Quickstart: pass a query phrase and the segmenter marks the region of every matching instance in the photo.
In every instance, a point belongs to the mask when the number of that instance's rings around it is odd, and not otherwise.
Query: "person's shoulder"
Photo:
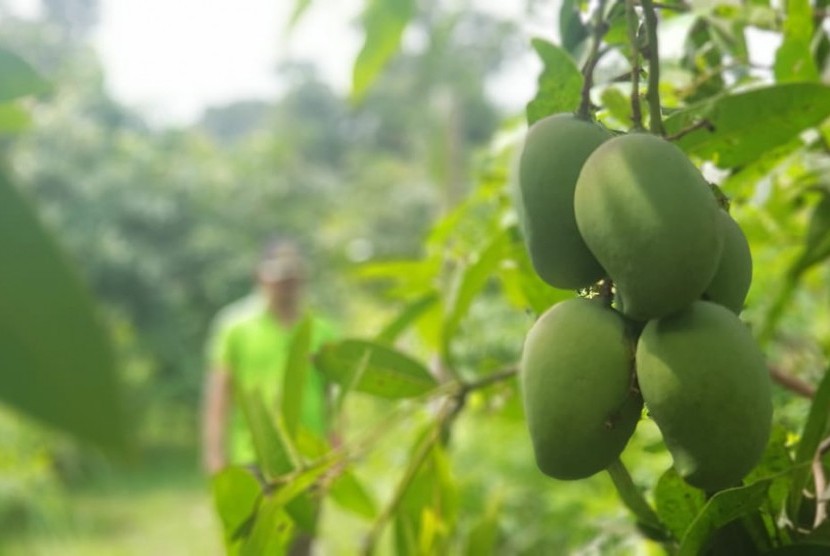
[[[214,319],[214,328],[226,329],[236,327],[250,321],[255,318],[261,313],[263,305],[263,301],[260,296],[252,293],[227,305],[218,311]]]

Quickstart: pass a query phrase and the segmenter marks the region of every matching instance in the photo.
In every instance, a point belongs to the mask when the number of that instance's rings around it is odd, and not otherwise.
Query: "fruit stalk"
[[[631,118],[634,130],[643,130],[642,115],[640,103],[639,81],[640,75],[640,51],[637,36],[639,25],[639,19],[636,13],[635,6],[635,0],[626,0],[626,12],[628,35],[629,42],[631,49],[631,62],[632,66],[631,77],[631,94],[630,101],[632,112]]]
[[[590,97],[590,92],[593,85],[593,73],[600,57],[600,46],[607,29],[603,16],[605,10],[606,0],[600,0],[594,14],[591,44],[589,54],[582,71],[583,77],[583,85],[581,93],[581,103],[578,112],[578,116],[585,119],[592,119],[592,105]]]
[[[658,517],[634,482],[627,469],[621,460],[618,458],[608,466],[607,470],[621,499],[637,518],[639,522],[652,529],[659,531],[664,529]]]
[[[658,21],[654,5],[652,0],[641,0],[644,14],[648,43],[648,52],[649,68],[647,98],[649,104],[650,120],[650,131],[655,134],[663,136],[665,135],[661,114],[661,106],[659,88],[660,75],[657,30]]]

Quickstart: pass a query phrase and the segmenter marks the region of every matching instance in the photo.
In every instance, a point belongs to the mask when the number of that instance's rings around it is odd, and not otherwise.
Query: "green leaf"
[[[437,292],[432,291],[420,297],[405,307],[401,312],[393,321],[386,325],[376,338],[378,342],[392,344],[398,337],[403,332],[415,322],[427,311],[433,307],[440,299]]]
[[[793,463],[787,444],[787,440],[789,433],[786,429],[778,425],[774,425],[768,443],[761,461],[745,478],[745,482],[750,484],[768,478],[772,480],[767,497],[767,506],[769,514],[777,517],[783,510],[792,481],[794,468]]]
[[[362,373],[354,386],[355,390],[385,398],[396,399],[414,397],[428,392],[437,385],[436,380],[421,363],[402,353],[384,345],[368,341],[352,339],[326,345],[320,349],[315,357],[315,365],[333,382],[346,385],[350,384],[355,374],[362,368]]]
[[[334,502],[344,509],[351,511],[355,514],[368,519],[374,519],[377,515],[377,508],[375,502],[353,473],[344,470],[335,480],[331,486],[329,492]]]
[[[756,510],[764,501],[770,484],[770,480],[764,480],[746,486],[723,490],[712,496],[692,523],[683,538],[679,549],[678,556],[695,556],[702,554],[707,542],[715,531],[732,521],[742,517]]]
[[[705,494],[700,490],[689,485],[679,475],[674,468],[671,468],[660,477],[655,490],[655,500],[657,512],[661,522],[665,524],[676,538],[681,539],[684,535],[706,502]]]
[[[809,223],[803,253],[796,262],[792,271],[792,275],[800,275],[811,267],[823,261],[830,256],[830,193],[823,191],[821,199],[814,209]]]
[[[565,50],[539,38],[534,38],[531,43],[542,60],[544,67],[538,82],[538,91],[536,97],[527,105],[527,113],[528,123],[532,124],[545,117],[556,113],[574,111],[578,108],[581,100],[581,91],[583,84],[583,77],[573,60]]]
[[[497,515],[493,514],[487,514],[477,521],[468,534],[465,550],[466,556],[473,556],[494,555],[498,553],[497,548],[500,533],[499,528],[499,521]]]
[[[0,103],[31,94],[38,94],[48,91],[50,87],[48,82],[41,77],[28,63],[15,53],[5,48],[0,47]]]
[[[260,393],[236,391],[237,401],[241,408],[251,433],[258,462],[265,476],[272,479],[291,471],[296,467],[287,437],[280,428],[275,417],[267,408]]]
[[[260,506],[252,531],[241,547],[240,556],[257,556],[286,554],[289,543],[293,537],[294,524],[285,510],[283,502],[275,497],[269,497],[264,499]]]
[[[820,443],[824,437],[830,417],[830,367],[825,372],[813,399],[807,419],[796,452],[795,463],[797,467],[794,472],[788,503],[788,514],[792,520],[798,517],[804,489],[806,488],[810,475],[810,463],[813,459]]]
[[[22,131],[29,127],[31,123],[31,119],[27,110],[15,103],[4,103],[0,105],[0,133],[7,134],[14,134]]]
[[[49,233],[42,226],[32,209],[0,168],[0,399],[33,417],[111,450],[122,451],[126,447],[125,418],[115,371],[114,355],[108,337],[85,287]]]
[[[563,0],[562,4],[559,11],[559,26],[560,40],[563,48],[567,51],[573,53],[578,45],[584,41],[589,35],[588,29],[581,19],[580,4],[579,0]]]
[[[239,467],[228,467],[216,475],[211,481],[214,502],[224,530],[226,541],[230,542],[243,525],[251,519],[256,510],[261,494],[261,488],[257,479],[248,471]]]
[[[704,119],[712,125],[714,130],[702,128],[691,131],[677,140],[676,144],[686,152],[711,161],[723,168],[740,166],[752,162],[769,150],[789,142],[803,130],[817,125],[830,115],[830,87],[814,83],[790,83],[756,89],[740,93],[721,96],[707,100],[675,113],[666,120],[666,128],[669,135],[677,133]]]
[[[602,92],[601,99],[602,104],[608,111],[611,116],[620,123],[624,125],[630,125],[632,121],[632,116],[630,100],[619,88],[611,86],[607,88]]]
[[[775,77],[777,82],[812,81],[818,81],[819,73],[814,61],[811,49],[811,43],[813,36],[813,13],[809,0],[786,0],[787,15],[783,23],[783,41],[776,53],[774,68]]]
[[[310,7],[312,3],[312,0],[294,0],[294,6],[288,24],[288,28],[290,29],[294,28],[299,21],[306,12]]]
[[[449,349],[451,340],[455,337],[461,321],[467,313],[475,298],[483,289],[494,274],[498,266],[504,259],[510,245],[510,230],[506,229],[499,232],[478,255],[474,262],[462,270],[458,285],[451,294],[448,304],[449,309],[442,328],[442,349],[445,360],[449,361],[450,357]]]
[[[318,520],[320,506],[317,498],[308,491],[304,491],[296,496],[285,505],[286,511],[298,528],[307,533],[314,533],[316,529]]]
[[[357,57],[353,72],[352,96],[353,100],[358,101],[362,99],[383,68],[398,49],[403,32],[414,15],[416,6],[414,0],[369,0],[363,16],[363,26],[365,33],[365,41],[362,48]]]
[[[299,423],[305,391],[306,382],[310,366],[310,357],[312,326],[312,319],[307,316],[297,327],[290,341],[289,350],[284,369],[281,408],[287,434],[293,438],[296,434],[297,427]]]

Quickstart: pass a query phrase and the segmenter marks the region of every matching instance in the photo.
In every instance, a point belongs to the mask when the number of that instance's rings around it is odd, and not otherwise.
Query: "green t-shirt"
[[[284,380],[284,372],[292,338],[298,325],[286,327],[279,323],[269,311],[264,298],[259,295],[251,295],[223,309],[215,319],[207,348],[209,362],[212,369],[223,368],[230,372],[233,392],[256,392],[275,413],[280,401],[281,390]],[[325,393],[326,386],[322,375],[312,367],[307,375],[301,409],[300,425],[308,430],[323,436],[327,429]],[[231,464],[239,465],[253,463],[256,459],[252,438],[239,403],[232,403],[228,441],[228,452]],[[312,318],[311,349],[315,350],[334,337],[332,325],[318,318]]]

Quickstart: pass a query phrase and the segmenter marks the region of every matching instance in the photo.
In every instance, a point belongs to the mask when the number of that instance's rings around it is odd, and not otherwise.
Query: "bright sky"
[[[205,107],[244,98],[272,98],[281,88],[274,70],[282,59],[312,59],[320,67],[321,75],[339,91],[348,91],[352,64],[361,44],[361,35],[353,26],[364,0],[316,0],[295,29],[289,33],[285,27],[294,0],[100,0],[101,18],[94,40],[106,70],[107,85],[115,96],[158,122],[187,123],[197,118]],[[539,69],[537,62],[529,57],[489,85],[495,95],[506,107],[517,109],[529,100]],[[521,2],[505,2],[501,0],[477,0],[477,4],[491,11],[516,18],[521,16]],[[10,0],[10,4],[20,13],[36,14],[41,0]]]

